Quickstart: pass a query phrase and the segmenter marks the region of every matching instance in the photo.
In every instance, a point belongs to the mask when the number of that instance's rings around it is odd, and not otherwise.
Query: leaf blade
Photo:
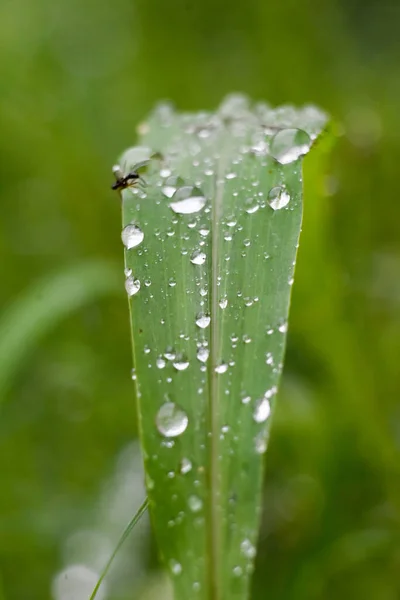
[[[301,222],[301,157],[307,150],[304,140],[315,134],[324,119],[307,114],[261,108],[251,111],[244,100],[230,97],[215,115],[176,115],[163,106],[142,128],[144,145],[134,158],[141,161],[140,152],[165,156],[147,172],[147,192],[127,190],[123,192],[124,227],[133,223],[144,231],[143,246],[125,251],[127,279],[143,282],[130,298],[131,317],[138,382],[138,407],[151,513],[161,552],[174,580],[176,599],[192,597],[215,600],[246,598],[253,566],[259,518],[262,472],[273,402],[282,365],[291,287]],[[303,121],[309,133],[298,132]]]

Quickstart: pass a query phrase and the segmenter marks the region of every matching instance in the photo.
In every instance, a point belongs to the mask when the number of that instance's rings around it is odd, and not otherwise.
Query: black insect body
[[[129,173],[125,176],[119,177],[116,181],[111,187],[114,190],[121,190],[136,185],[138,181],[140,178],[139,174],[133,171]]]
[[[115,165],[113,168],[113,172],[116,179],[115,183],[110,187],[114,190],[122,190],[129,187],[134,187],[140,181],[145,187],[146,183],[138,172],[139,169],[142,169],[148,166],[149,161],[147,160],[136,164],[133,168],[133,170],[129,171],[127,175],[123,175],[123,171],[119,165]]]

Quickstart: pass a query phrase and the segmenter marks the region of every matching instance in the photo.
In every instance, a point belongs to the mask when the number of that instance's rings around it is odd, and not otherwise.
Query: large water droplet
[[[274,210],[278,210],[284,208],[289,203],[290,199],[290,195],[283,186],[276,186],[269,191],[268,198],[268,203],[270,207]]]
[[[203,329],[208,327],[211,321],[211,317],[205,313],[201,313],[197,315],[196,320],[196,325],[201,328]]]
[[[177,190],[173,197],[173,202],[170,203],[170,206],[175,213],[182,214],[191,214],[199,212],[206,205],[206,199],[198,189],[190,186],[183,186]]]
[[[127,249],[131,249],[137,246],[142,242],[144,238],[144,234],[142,230],[134,223],[130,223],[122,229],[121,238],[124,245]]]
[[[199,250],[195,250],[192,254],[190,259],[193,264],[198,265],[202,265],[205,263],[206,259],[206,255],[203,251]]]
[[[257,401],[254,411],[253,415],[254,419],[257,423],[261,423],[267,420],[270,414],[270,409],[271,411],[270,404],[268,398],[265,397]]]
[[[310,148],[311,140],[308,134],[304,131],[300,129],[283,129],[274,135],[271,141],[270,150],[271,155],[281,164],[288,164],[296,160],[301,156],[307,154]]]
[[[185,412],[173,402],[167,402],[161,406],[156,416],[156,427],[161,434],[166,437],[176,437],[182,434],[186,429],[188,425],[188,418]]]
[[[135,279],[131,276],[130,276],[126,278],[125,283],[125,288],[128,295],[130,297],[136,294],[140,289],[140,281],[137,279]]]

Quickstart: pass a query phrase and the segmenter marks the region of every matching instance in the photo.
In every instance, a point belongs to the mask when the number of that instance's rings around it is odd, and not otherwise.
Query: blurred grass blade
[[[93,591],[90,597],[90,600],[94,600],[104,579],[105,579],[114,560],[120,549],[128,537],[135,526],[139,521],[147,509],[148,505],[148,499],[146,498],[134,516],[131,520],[122,534],[114,550],[105,566]]]
[[[24,291],[18,299],[1,315],[0,324],[0,403],[4,400],[12,379],[23,362],[43,337],[55,326],[72,312],[104,295],[117,292],[119,285],[119,277],[115,266],[103,261],[90,261],[77,266],[67,268],[53,275],[43,278]]]
[[[135,169],[135,163],[151,158],[144,176],[147,184],[123,189],[123,241],[125,246],[126,288],[130,302],[140,430],[152,520],[161,554],[173,580],[176,600],[242,600],[248,596],[249,580],[253,567],[259,522],[263,461],[283,358],[291,287],[301,224],[302,158],[325,123],[325,115],[310,107],[297,111],[289,107],[273,110],[261,104],[251,111],[245,98],[229,97],[215,114],[178,115],[164,104],[140,128],[142,146],[127,150],[120,163],[124,175]]]

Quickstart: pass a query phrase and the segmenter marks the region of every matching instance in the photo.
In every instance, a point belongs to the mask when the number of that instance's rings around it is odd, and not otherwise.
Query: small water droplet
[[[221,374],[225,373],[228,369],[228,364],[223,362],[221,364],[215,367],[215,372],[219,374]]]
[[[254,411],[253,416],[255,422],[260,423],[264,422],[268,419],[271,410],[269,400],[265,397],[257,401]]]
[[[156,364],[157,368],[161,369],[165,368],[166,364],[166,362],[164,358],[160,356],[156,360]]]
[[[255,546],[251,543],[249,539],[244,539],[241,544],[240,547],[241,552],[245,557],[250,559],[254,558],[256,554],[256,550]]]
[[[203,346],[199,348],[197,352],[197,359],[203,363],[207,361],[209,356],[209,349]]]
[[[243,404],[247,404],[250,403],[251,399],[251,397],[247,395],[242,398],[242,402]]]
[[[254,445],[256,452],[256,453],[261,454],[265,453],[267,449],[268,435],[266,431],[261,431],[255,436],[254,441]]]
[[[144,234],[142,230],[134,223],[130,223],[122,229],[121,238],[124,245],[127,249],[131,249],[137,246],[142,242],[144,238]]]
[[[171,185],[164,185],[162,189],[163,194],[168,198],[172,198],[172,197],[176,191],[177,188]]]
[[[270,153],[280,164],[289,164],[296,160],[301,156],[307,154],[311,145],[311,140],[309,136],[304,130],[291,128],[287,129],[284,129],[276,133],[271,140]]]
[[[288,329],[288,326],[286,322],[284,323],[283,323],[278,327],[278,331],[281,333],[286,333]]]
[[[132,380],[136,380],[137,379],[136,370],[137,369],[133,368],[131,370],[131,378]]]
[[[175,287],[176,285],[176,281],[175,279],[171,277],[168,282],[169,287]]]
[[[166,168],[162,168],[160,171],[160,175],[162,178],[166,178],[170,176],[171,174],[171,173],[170,169]]]
[[[235,566],[232,571],[234,576],[237,577],[241,577],[243,573],[243,571],[241,567],[239,566]]]
[[[269,191],[268,198],[268,203],[270,207],[274,210],[278,210],[283,208],[288,205],[290,200],[290,196],[283,186],[276,186]]]
[[[206,255],[203,251],[199,250],[195,250],[192,254],[190,260],[193,264],[198,265],[202,265],[205,263],[206,259]]]
[[[125,277],[130,277],[128,276],[132,275],[132,269],[128,268],[126,268],[125,267],[124,272]]]
[[[130,297],[136,294],[140,289],[140,281],[137,279],[135,279],[131,276],[130,276],[126,278],[125,283],[125,288],[128,295]]]
[[[182,565],[178,562],[173,559],[172,558],[169,562],[170,569],[172,574],[176,576],[181,574],[182,572]]]
[[[203,329],[208,327],[211,321],[211,317],[208,315],[204,313],[199,313],[196,318],[196,325],[201,328]]]
[[[156,425],[159,432],[164,436],[169,438],[172,437],[176,437],[182,434],[186,429],[188,425],[188,418],[185,412],[173,402],[165,402],[160,408],[156,416]]]
[[[203,502],[202,501],[198,496],[193,495],[188,497],[188,504],[191,511],[195,513],[200,511],[201,510],[203,506]]]
[[[228,180],[229,180],[233,179],[237,177],[237,174],[233,172],[229,172],[231,173],[226,174],[225,178]]]
[[[205,237],[207,237],[210,232],[209,229],[202,227],[204,228],[200,228],[199,231],[200,236]]]
[[[228,303],[228,299],[225,297],[219,301],[219,305],[221,309],[225,309],[227,307]]]
[[[165,352],[164,355],[164,356],[167,360],[171,361],[175,360],[176,356],[176,352],[175,351],[172,347],[168,347]]]
[[[190,460],[186,458],[183,458],[180,464],[180,473],[182,474],[186,474],[191,471],[192,467],[192,464]]]

